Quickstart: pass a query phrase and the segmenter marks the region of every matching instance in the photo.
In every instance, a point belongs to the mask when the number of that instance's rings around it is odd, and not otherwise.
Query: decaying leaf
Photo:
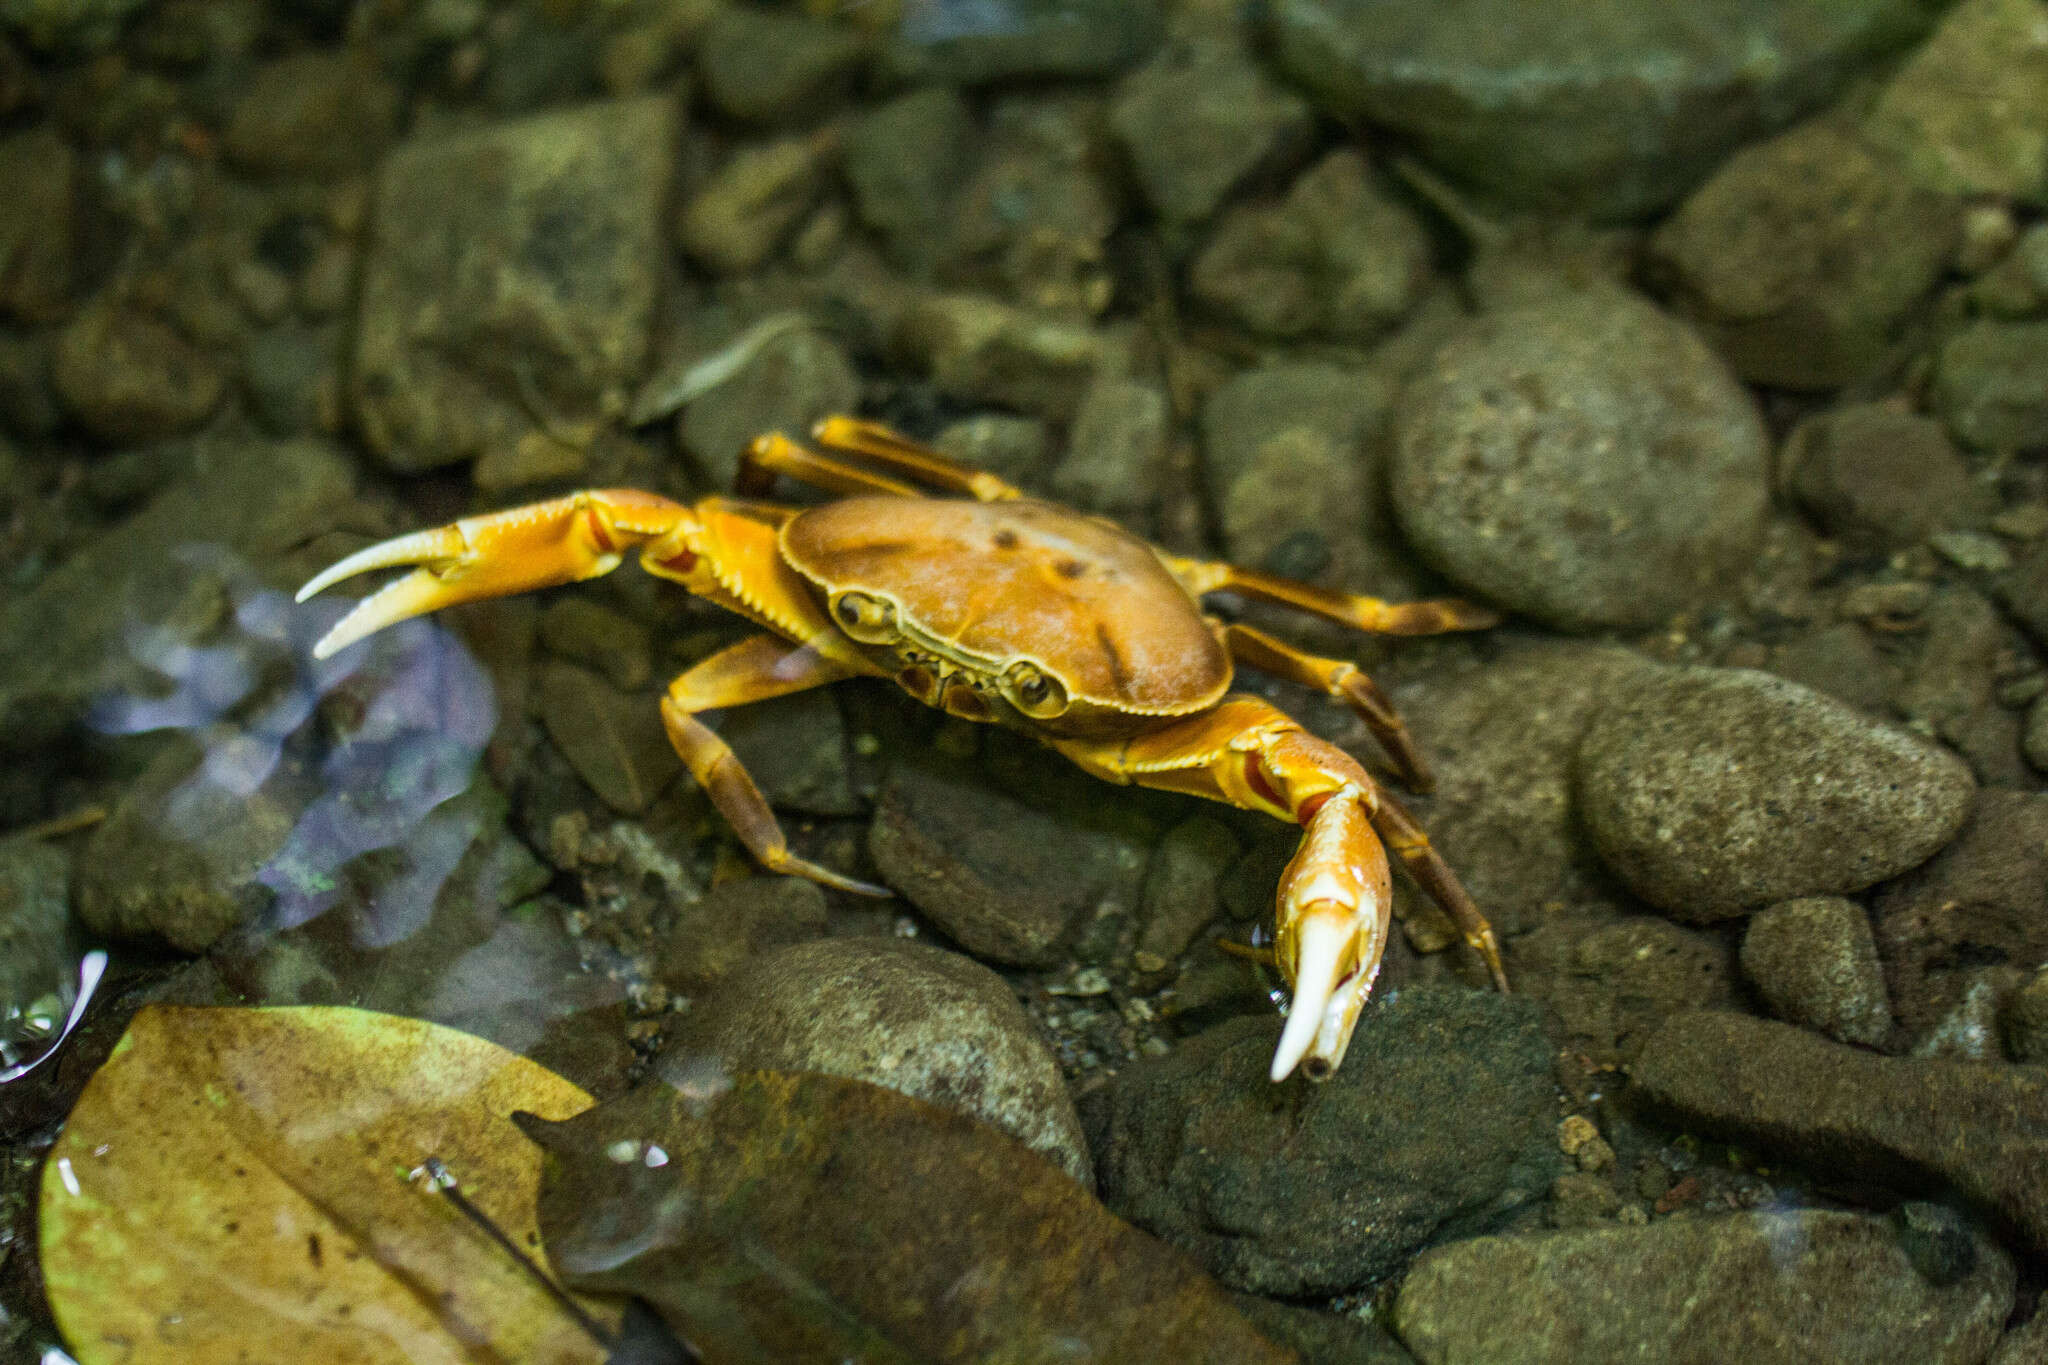
[[[150,1007],[140,1011],[105,1066],[91,1079],[47,1161],[41,1193],[41,1254],[52,1310],[80,1362],[206,1362],[588,1362],[605,1356],[535,1281],[451,1204],[408,1177],[430,1157],[440,1157],[467,1193],[520,1247],[538,1248],[534,1209],[542,1156],[506,1117],[515,1109],[565,1119],[591,1104],[584,1092],[536,1064],[473,1036],[417,1020],[344,1008],[201,1009]]]
[[[1033,1363],[1162,1360],[1258,1365],[1295,1358],[1255,1333],[1211,1280],[1176,1251],[1110,1214],[1066,1174],[1010,1136],[959,1114],[863,1082],[831,1076],[746,1072],[728,1085],[688,1077],[656,1082],[560,1124],[521,1122],[552,1155],[541,1194],[540,1221],[550,1258],[566,1282],[586,1289],[630,1291],[648,1300],[709,1360],[724,1362],[897,1361]]]

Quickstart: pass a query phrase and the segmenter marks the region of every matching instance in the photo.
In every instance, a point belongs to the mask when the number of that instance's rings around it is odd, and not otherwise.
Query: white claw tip
[[[1326,1007],[1339,982],[1339,964],[1351,931],[1342,919],[1329,915],[1315,915],[1305,918],[1298,931],[1294,989],[1287,1019],[1273,1059],[1269,1077],[1276,1083],[1285,1079],[1311,1050],[1321,1029]]]

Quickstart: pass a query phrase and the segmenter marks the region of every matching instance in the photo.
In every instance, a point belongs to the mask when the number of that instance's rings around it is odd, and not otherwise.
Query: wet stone
[[[2009,197],[2039,205],[2048,202],[2048,30],[2044,32],[2038,0],[1966,0],[1950,9],[1937,30],[1885,85],[1864,121],[1864,136],[1893,157],[1911,179],[1943,194]]]
[[[1870,632],[1851,620],[1800,635],[1771,652],[1768,671],[1876,716],[1891,716],[1898,685],[1897,671],[1872,641]]]
[[[0,0],[0,24],[17,30],[33,48],[46,52],[92,52],[110,45],[117,38],[125,21],[147,4],[149,0]]]
[[[738,275],[750,272],[772,257],[811,209],[824,185],[826,148],[814,138],[793,138],[737,150],[685,204],[677,222],[677,239],[692,260],[715,275]]]
[[[1421,555],[1462,587],[1562,630],[1654,624],[1718,589],[1747,559],[1762,533],[1767,496],[1766,439],[1752,400],[1696,335],[1634,296],[1603,288],[1474,320],[1442,348],[1402,395],[1389,486],[1402,525]]]
[[[755,875],[720,883],[676,911],[676,924],[662,948],[657,968],[658,977],[673,989],[690,995],[705,990],[756,958],[778,948],[826,936],[829,912],[823,890],[815,883],[793,876]]]
[[[109,300],[98,301],[77,315],[60,333],[51,360],[51,383],[66,409],[93,437],[123,445],[171,435],[198,425],[209,416],[225,393],[227,375],[212,356],[159,319]]]
[[[363,168],[391,140],[399,110],[399,93],[358,56],[342,51],[302,52],[267,63],[252,74],[229,119],[223,140],[228,155],[244,170],[335,178]]]
[[[1933,405],[1957,441],[1972,448],[2005,452],[2048,448],[2048,321],[2012,322],[1979,319],[1950,338],[1939,350],[1932,393]]]
[[[1158,41],[1162,25],[1156,0],[940,0],[906,8],[887,55],[888,65],[897,76],[965,86],[1021,79],[1071,79],[1111,75],[1140,61]]]
[[[1515,988],[1542,1002],[1554,1015],[1570,1048],[1601,1065],[1624,1065],[1633,1059],[1662,1020],[1685,1010],[1733,1003],[1735,970],[1729,946],[1721,939],[1649,916],[1630,915],[1609,921],[1583,912],[1552,917],[1512,943],[1510,973]]]
[[[2025,787],[2031,785],[2018,751],[2020,718],[2000,702],[1996,677],[2024,646],[1989,600],[1962,584],[1946,584],[1935,591],[1925,612],[1919,650],[1897,699],[1900,712],[1921,733],[1930,730],[1964,757],[1981,783],[1988,787]]]
[[[1240,844],[1225,824],[1200,815],[1170,829],[1155,848],[1146,872],[1140,899],[1142,922],[1135,952],[1147,953],[1167,964],[1178,958],[1222,909],[1217,883],[1241,855]]]
[[[698,66],[706,97],[718,111],[734,119],[755,123],[808,121],[824,113],[849,82],[865,56],[859,32],[847,26],[814,20],[799,14],[747,5],[724,6],[707,26],[698,44]]]
[[[0,313],[33,322],[50,321],[62,316],[73,285],[74,261],[76,157],[69,143],[54,131],[41,129],[0,138],[0,182],[10,189],[0,201]]]
[[[1562,1164],[1551,1134],[1556,1109],[1546,1042],[1534,1003],[1489,992],[1412,988],[1367,1004],[1346,1063],[1322,1086],[1266,1079],[1280,1024],[1271,1018],[1232,1020],[1183,1043],[1170,1055],[1130,1066],[1082,1102],[1105,1202],[1112,1210],[1178,1245],[1232,1287],[1283,1296],[1323,1295],[1357,1287],[1398,1267],[1416,1248],[1436,1237],[1469,1234],[1546,1192]]]
[[[1269,1340],[1297,1351],[1303,1365],[1414,1365],[1414,1359],[1383,1326],[1350,1313],[1325,1312],[1240,1293],[1233,1298],[1238,1311]]]
[[[62,848],[23,839],[0,840],[0,1038],[17,1041],[12,1035],[20,1017],[44,997],[53,997],[67,984],[73,968],[73,955],[69,949],[71,858]]]
[[[1505,2],[1445,7],[1422,0],[1282,0],[1271,9],[1275,61],[1328,112],[1347,122],[1361,118],[1413,139],[1434,167],[1512,206],[1624,220],[1676,200],[1730,151],[1826,102],[1849,76],[1915,38],[1928,22],[1922,7],[1904,0],[1842,6],[1821,1],[1717,0],[1704,10],[1677,11],[1639,3]]]
[[[1039,314],[979,295],[942,294],[923,297],[909,306],[897,321],[895,343],[905,358],[926,372],[939,392],[968,402],[988,402],[1055,419],[1072,418],[1097,372],[1113,367],[1120,350],[1107,334],[1083,324]]]
[[[2029,1321],[2007,1333],[1985,1365],[2031,1365],[2048,1357],[2048,1314],[2037,1309],[2035,1315]]]
[[[1961,1001],[1976,971],[1991,967],[2033,968],[2048,960],[2048,819],[2048,794],[1986,790],[1979,793],[1974,810],[1953,844],[1917,870],[1880,889],[1872,907],[1875,935],[1886,967],[1892,1002],[1907,1036],[1918,1039],[1930,1030]]]
[[[842,169],[860,222],[881,236],[893,259],[908,268],[929,270],[938,256],[949,225],[949,210],[967,166],[968,151],[975,137],[974,119],[964,99],[950,88],[928,87],[912,91],[859,116],[847,135]]]
[[[1976,1240],[1974,1270],[1948,1284],[1932,1284],[1917,1268],[1889,1221],[1856,1213],[1804,1210],[1668,1219],[1643,1227],[1599,1228],[1473,1239],[1427,1252],[1405,1278],[1392,1315],[1396,1331],[1427,1365],[1495,1359],[1541,1364],[1615,1359],[1742,1360],[1767,1365],[1972,1365],[1994,1342],[2013,1301],[2014,1267],[1993,1242]]]
[[[2048,1247],[2048,1193],[2038,1176],[2048,1158],[2048,1073],[2036,1068],[1943,1059],[1894,1059],[1838,1044],[1789,1025],[1729,1013],[1703,1012],[1674,1017],[1652,1038],[1632,1069],[1633,1084],[1646,1103],[1703,1135],[1761,1147],[1778,1158],[1808,1164],[1832,1178],[1864,1178],[1907,1191],[1946,1185],[2042,1250]]]
[[[539,617],[539,638],[546,649],[556,657],[600,671],[621,692],[633,692],[646,687],[652,677],[651,646],[647,631],[638,623],[619,612],[581,596],[563,596],[551,602]]]
[[[933,446],[951,458],[993,473],[1021,487],[1040,486],[1050,442],[1046,424],[1035,419],[992,413],[969,418],[945,427],[933,437]]]
[[[1071,506],[1118,520],[1129,527],[1143,529],[1161,502],[1169,452],[1170,418],[1166,396],[1155,387],[1132,380],[1103,379],[1091,386],[1077,411],[1067,451],[1051,472],[1048,483],[1052,495]]]
[[[2027,1064],[2048,1065],[2048,968],[2044,968],[2009,998],[2006,1004],[2002,1025],[2006,1054],[2016,1061]]]
[[[1678,306],[1746,381],[1796,389],[1827,389],[1861,377],[1884,359],[1902,319],[1947,270],[1962,214],[1956,201],[1903,182],[1852,131],[1830,121],[1817,121],[1736,154],[1658,230],[1651,242],[1652,269],[1663,273]]]
[[[679,772],[680,761],[667,738],[655,697],[622,693],[594,673],[575,665],[556,661],[543,666],[540,676],[540,715],[549,735],[582,779],[610,808],[629,815],[645,809]]]
[[[1227,212],[1189,271],[1189,290],[1203,305],[1252,332],[1275,339],[1316,335],[1360,344],[1378,339],[1415,306],[1430,276],[1430,245],[1424,229],[1409,209],[1375,184],[1364,156],[1341,149],[1300,175],[1279,204],[1240,205]]]
[[[716,727],[774,807],[825,816],[861,814],[867,809],[853,790],[842,714],[831,689],[819,688],[727,710]]]
[[[254,415],[267,432],[282,437],[305,435],[321,430],[331,415],[333,393],[338,392],[340,337],[337,326],[306,327],[289,321],[252,334],[242,348],[240,375]]]
[[[1002,977],[961,955],[905,940],[840,937],[780,948],[742,965],[690,1011],[660,1064],[665,1070],[698,1063],[709,1053],[727,1070],[811,1072],[857,1078],[969,1115],[1007,1131],[1056,1163],[1084,1185],[1092,1184],[1089,1154],[1056,1064]]]
[[[1575,781],[1578,813],[1605,863],[1644,899],[1684,921],[1705,922],[1737,916],[1768,903],[1800,897],[1853,892],[1919,865],[1954,837],[1968,813],[1974,788],[1968,769],[1952,753],[1871,721],[1808,689],[1752,670],[1686,668],[1648,674],[1608,697],[1580,744]]]
[[[1978,967],[1962,975],[1960,994],[1948,1010],[1909,1049],[1912,1057],[1943,1058],[1980,1062],[2004,1061],[2001,1020],[2008,1002],[2025,980],[2025,974],[2017,968],[2006,966]]]
[[[348,399],[365,439],[389,468],[406,473],[468,461],[487,451],[512,449],[530,432],[593,417],[636,381],[647,351],[663,270],[666,192],[677,136],[677,113],[668,99],[656,97],[589,105],[471,131],[408,141],[386,157],[379,172],[360,291]]]
[[[1826,1034],[1842,1042],[1880,1046],[1893,1027],[1883,973],[1867,916],[1859,905],[1840,897],[1816,897],[1783,902],[1756,913],[1745,931],[1741,953],[1744,974],[1777,1017]]]
[[[1309,139],[1313,112],[1299,95],[1276,83],[1234,43],[1198,42],[1171,46],[1119,84],[1110,115],[1112,129],[1135,170],[1139,185],[1154,210],[1171,223],[1196,223],[1207,219],[1238,186],[1298,155]]]
[[[683,444],[703,471],[707,486],[721,491],[732,487],[743,448],[757,436],[777,430],[802,441],[816,419],[856,409],[860,391],[858,376],[843,349],[830,336],[808,328],[780,334],[761,345],[729,379],[688,404],[677,425]]]
[[[2036,699],[2028,709],[2021,740],[2024,753],[2029,763],[2038,771],[2048,774],[2048,694]]]
[[[1078,823],[1072,811],[1062,817],[1045,813],[968,774],[936,763],[899,763],[892,768],[879,795],[868,847],[883,880],[971,953],[1007,964],[1046,966],[1058,961],[1061,945],[1080,914],[1122,876],[1117,839]]]
[[[1937,421],[1887,405],[1864,403],[1834,408],[1801,422],[1788,438],[1781,460],[1783,476],[1795,498],[1826,533],[1858,551],[1885,552],[1917,543],[1960,516],[1971,490],[1969,470]]]

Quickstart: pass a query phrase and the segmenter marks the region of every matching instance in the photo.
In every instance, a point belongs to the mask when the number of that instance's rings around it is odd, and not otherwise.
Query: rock
[[[1113,368],[1121,350],[1103,332],[1080,323],[1040,315],[978,295],[942,294],[925,296],[910,304],[896,323],[894,342],[906,361],[924,371],[941,394],[966,401],[992,403],[1059,420],[1072,419],[1097,372]]]
[[[1169,223],[1192,224],[1207,220],[1238,186],[1295,158],[1308,143],[1313,115],[1305,99],[1275,82],[1234,43],[1197,42],[1172,45],[1120,83],[1110,113],[1110,124],[1148,202]]]
[[[362,169],[379,154],[394,132],[399,111],[399,92],[352,51],[303,51],[266,63],[251,73],[226,127],[223,143],[228,155],[247,171],[337,178]]]
[[[251,334],[242,348],[240,373],[253,415],[268,433],[280,437],[307,436],[326,429],[335,420],[334,405],[339,392],[340,336],[337,326],[306,327],[287,321]]]
[[[1979,1062],[2004,1061],[2002,1017],[2008,1003],[2026,979],[2023,971],[2006,965],[1974,969],[1962,975],[1960,996],[1948,1011],[1912,1045],[1908,1055],[1918,1058],[1943,1058]]]
[[[1240,845],[1227,826],[1206,816],[1196,816],[1169,830],[1155,848],[1146,871],[1141,897],[1141,927],[1136,949],[1172,964],[1222,909],[1217,883],[1241,855]]]
[[[2007,1055],[2017,1062],[2038,1065],[2048,1064],[2048,968],[2044,968],[2007,1000],[2003,1022],[2003,1037]]]
[[[1998,680],[2006,661],[2025,648],[1988,599],[1962,584],[1945,584],[1931,595],[1920,637],[1920,647],[1897,699],[1899,713],[1920,733],[1931,731],[1962,754],[1984,786],[2025,787],[2031,782],[2019,755],[2020,718],[2000,702]]]
[[[0,313],[31,322],[50,322],[62,316],[69,302],[75,267],[77,159],[69,143],[53,130],[41,129],[0,138],[0,182],[10,189],[0,200]]]
[[[969,151],[977,135],[972,114],[961,95],[945,87],[926,87],[906,93],[860,116],[847,135],[843,169],[859,221],[882,237],[893,259],[908,268],[928,272],[941,254],[949,225],[949,209],[968,168]]]
[[[1162,500],[1169,456],[1171,417],[1167,397],[1153,386],[1133,380],[1102,378],[1090,386],[1076,414],[1067,451],[1051,473],[1048,483],[1052,495],[1071,506],[1109,517],[1141,532],[1153,519]]]
[[[1551,1226],[1561,1228],[1581,1228],[1601,1224],[1614,1218],[1623,1206],[1621,1196],[1609,1181],[1598,1176],[1582,1172],[1572,1172],[1559,1177],[1552,1186],[1547,1219]]]
[[[1918,37],[1930,20],[1923,6],[1900,0],[1846,6],[1817,1],[1717,0],[1708,14],[1633,3],[1489,3],[1448,8],[1420,0],[1282,0],[1270,10],[1274,61],[1328,113],[1346,123],[1364,120],[1411,140],[1435,168],[1512,207],[1614,220],[1638,218],[1677,199],[1729,153],[1830,100],[1848,78]]]
[[[2043,28],[2040,0],[1966,0],[1950,9],[1935,32],[1882,88],[1864,121],[1864,137],[1895,159],[1909,179],[1940,193],[2014,198],[2039,206],[2048,202],[2048,31]]]
[[[1433,768],[1438,782],[1425,816],[1432,841],[1503,937],[1510,938],[1546,920],[1561,907],[1619,907],[1630,902],[1585,843],[1573,806],[1571,771],[1581,737],[1607,698],[1628,693],[1650,665],[1624,650],[1507,638],[1499,655],[1435,669],[1413,687],[1401,684],[1399,671],[1383,679]]]
[[[540,614],[538,630],[541,643],[554,656],[602,672],[617,690],[629,693],[644,689],[652,679],[651,644],[646,628],[623,614],[583,596],[557,596]]]
[[[2028,709],[2022,737],[2023,750],[2028,762],[2036,769],[2048,774],[2048,694],[2036,699]]]
[[[1427,1365],[1458,1361],[1507,1359],[1537,1364],[1632,1358],[1678,1361],[1742,1360],[1761,1365],[1970,1365],[1982,1358],[2012,1307],[2014,1265],[1992,1242],[1977,1239],[1975,1270],[1951,1285],[1935,1285],[1919,1274],[1894,1229],[1883,1219],[1848,1212],[1799,1210],[1669,1219],[1643,1227],[1592,1228],[1543,1234],[1476,1238],[1426,1252],[1403,1282],[1393,1313],[1393,1327]]]
[[[1985,790],[1954,843],[1921,868],[1882,888],[1873,903],[1874,932],[1885,964],[1893,1004],[1907,1036],[1917,1038],[1930,1029],[1962,999],[1973,971],[1990,965],[2030,970],[2048,960],[2048,794]]]
[[[1662,272],[1678,305],[1746,381],[1796,389],[1828,389],[1862,377],[1882,362],[1908,312],[1927,295],[1949,266],[1960,228],[1961,207],[1956,201],[1902,181],[1851,129],[1820,119],[1735,154],[1658,229],[1650,244],[1652,268]]]
[[[540,716],[552,740],[591,789],[612,809],[629,815],[646,809],[680,770],[680,761],[666,736],[655,697],[622,693],[583,667],[552,661],[540,673]]]
[[[907,8],[897,27],[887,60],[898,78],[931,80],[954,85],[976,85],[1023,79],[1082,79],[1113,74],[1139,62],[1158,41],[1162,25],[1157,0],[939,0]]]
[[[2048,642],[2048,544],[2043,544],[2025,557],[2014,572],[1997,585],[1997,597],[2011,617],[2037,642]]]
[[[934,447],[953,459],[989,471],[1025,489],[1044,486],[1044,467],[1050,443],[1046,424],[1040,420],[999,414],[985,414],[956,422],[940,430],[933,439]]]
[[[719,731],[773,806],[814,815],[839,816],[865,813],[866,806],[854,792],[841,713],[831,689],[818,688],[727,710],[718,724]]]
[[[776,336],[760,345],[727,380],[689,403],[677,424],[682,443],[702,470],[708,487],[721,491],[733,487],[743,448],[757,436],[777,431],[803,441],[815,421],[827,415],[850,412],[859,407],[859,377],[842,347],[823,331],[802,327]]]
[[[713,1055],[726,1070],[814,1072],[863,1080],[961,1112],[1001,1128],[1052,1160],[1085,1185],[1093,1185],[1088,1149],[1056,1064],[1002,977],[964,957],[926,945],[895,939],[834,938],[780,948],[741,966],[687,1016],[660,1064],[665,1070]]]
[[[159,671],[134,649],[134,640],[148,632],[168,632],[169,644],[192,645],[233,606],[230,564],[241,559],[276,575],[281,557],[358,514],[352,461],[338,447],[317,441],[267,442],[204,440],[190,469],[138,511],[97,535],[31,587],[0,597],[0,750],[18,755],[67,742],[67,727],[81,718],[91,700],[110,693],[152,694],[162,686]],[[197,528],[227,553],[225,562],[180,559]],[[283,613],[289,606],[279,593],[267,609]]]
[[[1861,907],[1840,897],[1816,897],[1783,902],[1756,913],[1745,932],[1740,955],[1745,975],[1777,1017],[1826,1034],[1843,1042],[1879,1047],[1891,1033],[1892,1021],[1883,975],[1869,921]]]
[[[811,209],[823,187],[829,148],[815,137],[790,138],[738,150],[686,202],[677,222],[677,239],[693,261],[715,275],[748,274],[773,256]]]
[[[1969,447],[2005,453],[2048,447],[2048,321],[2008,322],[1978,319],[1951,337],[1940,347],[1931,395],[1934,407],[1956,440]]]
[[[1879,718],[1894,716],[1894,699],[1900,686],[1896,667],[1877,649],[1868,630],[1851,620],[1797,636],[1772,651],[1767,670],[1789,681],[1814,690]]]
[[[1190,267],[1188,286],[1196,300],[1258,335],[1282,339],[1316,335],[1362,344],[1377,340],[1415,306],[1430,276],[1430,245],[1425,231],[1409,209],[1373,184],[1364,156],[1347,148],[1333,153],[1302,174],[1279,204],[1237,206],[1224,215],[1210,241]]]
[[[1348,1060],[1327,1084],[1275,1086],[1265,1078],[1279,1026],[1273,1019],[1235,1019],[1183,1043],[1172,1054],[1128,1067],[1082,1102],[1104,1200],[1111,1209],[1189,1252],[1225,1283],[1262,1294],[1320,1296],[1355,1288],[1389,1272],[1431,1238],[1470,1232],[1544,1193],[1562,1164],[1550,1132],[1556,1116],[1549,1053],[1533,1003],[1488,992],[1417,988],[1379,997],[1366,1008]]]
[[[677,991],[694,994],[709,989],[751,961],[775,949],[825,936],[828,928],[828,909],[824,894],[816,883],[794,876],[756,875],[723,882],[676,911],[677,921],[661,951],[657,972],[659,979]]]
[[[1688,330],[1631,295],[1603,288],[1473,320],[1444,347],[1406,389],[1396,416],[1390,490],[1402,525],[1420,553],[1462,587],[1563,630],[1651,625],[1700,600],[1745,565],[1762,532],[1767,495],[1765,438],[1753,402],[1715,356]]]
[[[62,848],[25,839],[0,840],[0,1038],[15,1045],[25,1041],[19,1032],[24,1016],[46,1012],[45,1002],[76,982],[69,980],[76,965],[69,941],[71,858]]]
[[[1575,781],[1578,812],[1601,858],[1640,896],[1684,921],[1704,922],[1736,916],[1778,900],[1857,891],[1923,863],[1954,836],[1968,814],[1974,786],[1966,767],[1953,754],[1873,722],[1810,690],[1757,671],[1687,667],[1639,677],[1610,695],[1579,744]]]
[[[1803,420],[1788,437],[1781,459],[1781,477],[1800,504],[1828,534],[1860,552],[1888,552],[1916,544],[1938,529],[1954,524],[1971,494],[1970,472],[1938,422],[1888,405],[1867,403],[1833,408]]]
[[[706,97],[717,110],[731,118],[752,123],[813,121],[832,105],[865,59],[864,46],[857,29],[781,10],[737,4],[721,7],[706,27],[698,44],[698,68]]]
[[[589,105],[471,131],[409,140],[386,158],[379,172],[361,282],[348,399],[365,439],[386,465],[403,474],[468,461],[489,450],[514,448],[527,435],[624,408],[624,390],[640,378],[663,276],[665,205],[678,134],[676,108],[663,97]]]
[[[1513,943],[1511,980],[1516,989],[1542,1002],[1554,1015],[1570,1048],[1602,1066],[1627,1065],[1663,1020],[1687,1009],[1731,1004],[1735,996],[1733,954],[1725,941],[1651,916],[1629,915],[1611,921],[1583,913],[1552,916]]]
[[[200,424],[212,413],[225,391],[227,375],[211,356],[164,322],[104,298],[82,310],[59,334],[51,362],[51,384],[68,411],[93,437],[114,444],[136,443],[175,434]]]
[[[1297,1351],[1302,1365],[1414,1365],[1414,1359],[1383,1326],[1350,1313],[1328,1312],[1286,1304],[1248,1294],[1234,1295],[1235,1307],[1267,1339]]]
[[[2048,1155],[2048,1073],[2032,1068],[1941,1059],[1891,1059],[1828,1041],[1795,1027],[1730,1013],[1704,1012],[1675,1016],[1654,1035],[1634,1065],[1632,1083],[1645,1102],[1706,1135],[1761,1147],[1787,1160],[1811,1164],[1831,1179],[1868,1179],[1904,1190],[1949,1186],[2022,1235],[2038,1251],[2048,1247],[2048,1192],[2038,1178]]]
[[[1118,841],[1077,821],[1074,810],[1056,818],[963,773],[934,763],[899,762],[891,768],[877,801],[868,847],[883,880],[971,953],[1008,964],[1046,966],[1057,962],[1063,941],[1076,920],[1121,875]]]
[[[2048,1356],[2048,1314],[2037,1309],[2033,1318],[2006,1334],[1985,1365],[2032,1365]]]
[[[31,46],[45,52],[91,53],[112,45],[125,22],[149,0],[0,0],[0,23],[19,32]]]

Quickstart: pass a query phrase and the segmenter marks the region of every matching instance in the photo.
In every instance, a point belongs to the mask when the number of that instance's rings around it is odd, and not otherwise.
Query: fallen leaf
[[[467,1196],[522,1248],[537,1248],[535,1200],[542,1156],[506,1117],[516,1109],[564,1119],[590,1106],[588,1095],[540,1066],[486,1041],[422,1021],[346,1008],[201,1009],[152,1006],[139,1011],[107,1062],[89,1082],[46,1163],[40,1201],[42,1263],[53,1314],[81,1365],[300,1361],[336,1365],[378,1362],[601,1362],[605,1353],[520,1266],[447,1200],[409,1177],[430,1157],[444,1162]]]
[[[1222,1290],[1181,1253],[1115,1217],[1070,1177],[1013,1137],[959,1114],[847,1077],[756,1072],[732,1079],[691,1075],[654,1082],[562,1123],[520,1122],[551,1154],[539,1204],[548,1255],[566,1284],[635,1293],[654,1305],[708,1360],[729,1363],[834,1361],[1041,1362],[1169,1360],[1194,1365],[1275,1365],[1296,1357],[1260,1336],[1235,1310]]]

